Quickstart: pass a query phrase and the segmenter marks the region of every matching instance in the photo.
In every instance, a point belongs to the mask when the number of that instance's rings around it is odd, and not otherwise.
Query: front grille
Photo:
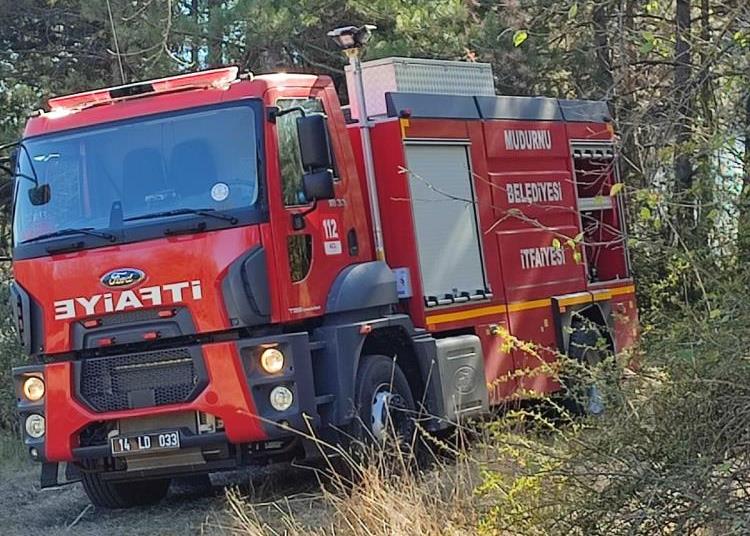
[[[117,325],[149,321],[160,320],[159,314],[160,310],[154,309],[138,309],[136,310],[108,314],[99,318],[101,327],[105,327]],[[172,307],[172,309],[178,310],[179,308]]]
[[[187,401],[200,382],[193,358],[188,348],[182,348],[88,359],[80,361],[79,390],[81,398],[94,410],[99,412],[114,411],[149,406],[158,406]]]

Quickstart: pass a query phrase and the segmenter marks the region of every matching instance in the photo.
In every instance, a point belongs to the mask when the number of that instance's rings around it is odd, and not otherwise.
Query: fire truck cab
[[[416,417],[429,432],[443,430],[505,401],[560,389],[553,364],[570,349],[571,327],[582,317],[597,325],[615,352],[634,344],[637,316],[627,251],[612,121],[603,102],[495,96],[489,65],[391,58],[363,64],[368,118],[340,105],[332,80],[324,76],[286,74],[240,75],[235,66],[50,99],[48,109],[30,118],[16,154],[12,306],[19,336],[31,364],[13,370],[24,441],[32,458],[41,462],[43,487],[80,479],[94,504],[118,508],[160,500],[175,475],[213,472],[246,464],[320,456],[319,439],[331,445],[383,437],[390,425],[403,435],[413,430]],[[368,191],[365,135],[370,143],[376,191]],[[381,226],[384,256],[374,247],[374,220]]]

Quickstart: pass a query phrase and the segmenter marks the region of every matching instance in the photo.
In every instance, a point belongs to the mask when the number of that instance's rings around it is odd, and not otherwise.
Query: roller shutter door
[[[468,146],[462,145],[435,143],[408,143],[406,149],[413,213],[421,271],[421,277],[425,297],[443,298],[447,295],[457,297],[465,293],[472,295],[487,288],[485,279],[469,161]]]

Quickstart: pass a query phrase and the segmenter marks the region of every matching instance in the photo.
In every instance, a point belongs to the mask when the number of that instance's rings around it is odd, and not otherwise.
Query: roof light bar
[[[48,99],[48,105],[51,112],[82,108],[148,93],[160,93],[198,87],[212,87],[219,88],[227,85],[238,78],[239,70],[237,65],[204,71],[184,74],[160,79],[96,90]]]

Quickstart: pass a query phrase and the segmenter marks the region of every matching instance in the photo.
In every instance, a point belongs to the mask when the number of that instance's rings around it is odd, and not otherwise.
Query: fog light
[[[260,358],[261,366],[266,372],[272,374],[280,372],[284,368],[285,359],[283,353],[279,350],[275,348],[267,348],[262,353]]]
[[[288,388],[284,386],[277,386],[270,392],[270,403],[273,408],[278,411],[286,411],[292,406],[294,399],[292,391]]]
[[[39,459],[39,452],[37,448],[33,447],[29,450],[30,457],[35,461]]]
[[[37,439],[42,437],[45,433],[45,420],[43,416],[36,414],[32,414],[27,417],[25,424],[25,429],[28,435],[33,438]]]
[[[30,376],[25,379],[23,383],[23,393],[26,399],[33,402],[39,401],[45,395],[45,384],[41,378],[34,376]]]

